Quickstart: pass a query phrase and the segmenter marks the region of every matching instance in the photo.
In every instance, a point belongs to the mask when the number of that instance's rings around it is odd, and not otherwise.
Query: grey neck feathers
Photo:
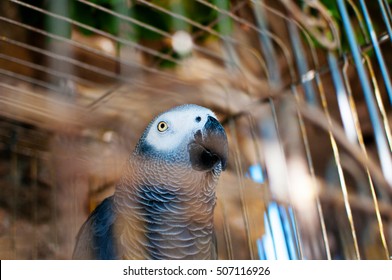
[[[116,193],[115,198],[121,225],[118,228],[121,239],[121,247],[125,248],[123,254],[125,258],[172,259],[212,259],[216,258],[213,223],[213,212],[215,205],[215,187],[217,176],[213,174],[204,174],[198,173],[190,175],[184,171],[177,174],[176,181],[172,182],[160,174],[159,177],[153,174],[143,175],[133,173],[133,179],[139,179],[135,186],[135,180],[123,180]]]

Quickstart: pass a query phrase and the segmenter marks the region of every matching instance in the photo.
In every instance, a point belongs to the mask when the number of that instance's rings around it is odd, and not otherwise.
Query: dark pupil
[[[196,118],[196,122],[200,122],[201,121],[201,117],[199,116],[197,117]]]
[[[163,129],[165,128],[165,124],[163,123],[161,123],[160,128]]]

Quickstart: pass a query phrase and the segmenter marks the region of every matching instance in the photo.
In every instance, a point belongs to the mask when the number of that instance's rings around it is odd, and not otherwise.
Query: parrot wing
[[[113,197],[108,197],[92,212],[87,220],[81,228],[77,236],[75,249],[73,255],[73,259],[119,259],[116,250],[116,243],[114,237],[114,223],[116,219],[116,215],[113,209]]]

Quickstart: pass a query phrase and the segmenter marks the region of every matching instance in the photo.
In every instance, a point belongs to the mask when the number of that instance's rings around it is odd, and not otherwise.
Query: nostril
[[[201,121],[201,117],[199,116],[197,116],[195,120],[197,120],[195,121],[199,123]]]

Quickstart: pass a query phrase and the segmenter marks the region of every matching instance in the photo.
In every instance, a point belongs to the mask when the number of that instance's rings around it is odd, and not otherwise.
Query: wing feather
[[[90,215],[86,222],[83,225],[78,233],[75,247],[73,255],[73,259],[118,259],[116,244],[114,233],[114,225],[116,217],[113,207],[113,198],[109,197],[104,200]]]

